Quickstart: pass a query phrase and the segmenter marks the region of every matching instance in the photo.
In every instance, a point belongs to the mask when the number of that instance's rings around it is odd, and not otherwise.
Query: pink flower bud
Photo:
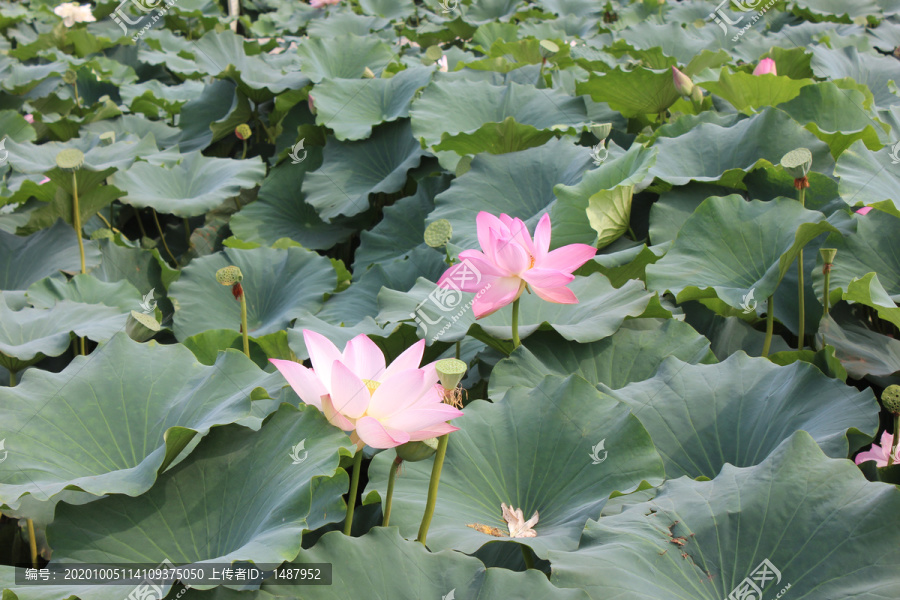
[[[753,71],[753,75],[759,75],[768,74],[777,75],[776,64],[774,60],[770,58],[762,59]]]
[[[690,97],[693,90],[694,85],[691,79],[685,74],[674,66],[672,67],[673,81],[676,90],[681,96]]]

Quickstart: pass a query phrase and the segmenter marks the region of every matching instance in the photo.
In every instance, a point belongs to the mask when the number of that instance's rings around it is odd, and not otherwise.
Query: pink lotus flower
[[[762,59],[754,70],[752,74],[755,75],[762,75],[771,73],[773,75],[777,75],[776,64],[774,60],[770,58]]]
[[[363,443],[375,448],[390,448],[412,441],[420,441],[458,430],[446,422],[463,414],[460,410],[443,402],[443,393],[437,388],[438,376],[433,363],[418,369],[424,351],[425,341],[421,340],[406,350],[387,367],[381,349],[362,333],[348,342],[342,354],[325,336],[304,329],[303,334],[313,367],[309,369],[294,361],[270,359],[304,403],[318,407],[332,424],[346,431],[353,431],[351,439],[361,447]]]
[[[864,462],[874,460],[879,468],[887,466],[887,461],[893,441],[893,436],[885,431],[881,437],[881,445],[873,444],[870,450],[858,454],[855,459],[855,463],[858,465]],[[897,447],[894,458],[894,464],[900,463],[900,446]]]
[[[482,210],[477,217],[477,236],[483,252],[474,249],[461,252],[458,256],[462,262],[450,267],[439,279],[438,286],[445,289],[455,287],[466,292],[479,292],[472,305],[476,320],[487,316],[518,299],[527,286],[539,297],[549,302],[571,304],[579,302],[573,292],[566,287],[574,278],[572,272],[593,257],[597,251],[595,247],[584,244],[571,244],[549,252],[551,225],[549,215],[545,214],[538,223],[533,240],[524,222],[502,214],[499,218]],[[481,277],[473,277],[472,270],[477,270]]]
[[[42,185],[50,181],[50,178],[48,177],[44,177],[42,181],[39,182],[39,185]]]
[[[673,82],[676,90],[681,96],[688,97],[691,95],[694,85],[692,79],[672,65]]]
[[[855,211],[858,214],[865,215],[869,213],[872,209],[872,207],[870,206],[865,206]]]
[[[24,115],[24,118],[29,124],[33,124],[34,123],[34,119],[33,115],[29,113],[29,114]]]
[[[310,6],[313,8],[321,8],[327,5],[331,5],[338,4],[341,0],[310,0]]]

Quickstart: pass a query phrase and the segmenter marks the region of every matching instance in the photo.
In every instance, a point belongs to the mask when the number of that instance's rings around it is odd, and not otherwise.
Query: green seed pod
[[[900,414],[900,385],[889,385],[883,392],[881,397],[882,403],[886,409],[893,414]]]
[[[812,158],[812,153],[806,148],[799,148],[789,152],[782,157],[780,165],[795,179],[805,178],[811,168]]]
[[[833,248],[820,248],[820,254],[825,264],[829,264],[833,263],[836,256],[837,249]]]
[[[591,125],[591,132],[601,141],[606,139],[610,135],[612,127],[612,123],[605,123],[597,125]]]
[[[242,281],[243,276],[241,270],[237,267],[232,265],[219,269],[216,273],[215,277],[218,282],[223,285],[228,286]]]
[[[441,385],[447,390],[452,390],[456,388],[462,379],[467,369],[467,364],[459,359],[451,358],[438,360],[435,366],[440,379]]]
[[[540,49],[541,56],[544,58],[548,58],[559,52],[560,50],[559,46],[554,42],[550,40],[541,40],[539,45]]]
[[[425,52],[426,58],[433,62],[437,61],[444,55],[439,45],[431,45]]]
[[[161,330],[161,325],[153,316],[132,310],[126,322],[126,333],[134,340],[138,342],[143,342],[150,339]]]
[[[102,146],[108,146],[114,144],[116,139],[116,135],[114,131],[109,131],[102,133],[99,137]]]
[[[63,79],[65,83],[71,85],[76,83],[77,79],[77,75],[74,70],[68,69],[63,75]]]
[[[83,166],[85,157],[82,151],[77,149],[64,149],[57,154],[56,159],[56,163],[59,168],[68,171],[76,171]]]
[[[447,219],[440,219],[429,224],[424,233],[424,240],[427,245],[434,248],[439,248],[445,246],[451,238],[452,234],[452,225]]]
[[[362,77],[368,79],[374,79],[375,75],[373,71],[367,66],[364,70]]]
[[[239,124],[235,129],[235,134],[238,139],[243,140],[249,139],[252,135],[252,131],[248,124]]]
[[[428,458],[435,454],[438,446],[438,442],[437,438],[430,438],[422,441],[410,442],[396,447],[397,456],[402,460],[408,462],[417,462]]]

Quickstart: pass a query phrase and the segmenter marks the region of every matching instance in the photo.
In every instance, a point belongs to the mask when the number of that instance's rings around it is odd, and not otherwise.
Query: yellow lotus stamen
[[[374,392],[382,383],[376,381],[365,379],[361,379],[366,386],[369,391],[371,396]]]

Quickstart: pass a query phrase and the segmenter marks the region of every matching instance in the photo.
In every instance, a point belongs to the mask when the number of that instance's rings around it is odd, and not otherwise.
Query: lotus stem
[[[167,253],[172,260],[173,266],[177,268],[177,261],[168,246],[165,239],[158,217],[157,212],[151,208],[155,224],[159,233],[161,241]]]
[[[801,248],[798,254],[798,284],[799,320],[798,343],[798,350],[802,350],[804,346],[805,321],[804,265],[803,256],[803,249]],[[801,187],[798,191],[798,197],[801,207],[805,206],[805,188]]]
[[[532,554],[528,546],[520,545],[524,561],[527,569],[536,569]]]
[[[33,568],[38,568],[38,556],[34,524],[32,519],[28,518],[26,521],[29,538],[29,545],[31,562]]]
[[[824,281],[824,314],[828,316],[829,310],[830,282],[830,274],[832,265],[830,263],[826,263],[823,267]]]
[[[438,439],[438,447],[435,455],[431,477],[428,491],[426,507],[419,529],[417,540],[426,546],[427,535],[433,515],[436,503],[437,493],[442,468],[448,445],[449,434],[445,434]]]
[[[352,524],[357,492],[358,491],[359,479],[363,454],[363,448],[357,450],[354,459],[353,470],[347,504],[347,508],[345,522],[343,532],[347,537],[351,535]]]
[[[772,340],[774,327],[774,296],[770,295],[767,299],[766,331],[766,334],[761,356],[763,357],[767,357],[769,352]]]
[[[73,171],[72,175],[73,185],[73,223],[77,236],[80,255],[81,273],[86,274],[86,262],[81,227],[81,218],[79,206],[77,186],[77,179],[76,172]]]
[[[893,414],[893,438],[886,466],[891,466],[897,449],[900,430],[900,414]]]
[[[243,345],[243,349],[246,356],[250,358],[249,338],[247,314],[247,306],[245,294],[242,287],[241,290],[240,298],[241,310],[241,326]]]
[[[398,455],[393,462],[390,470],[386,498],[384,506],[382,527],[387,527],[389,524],[392,506],[392,499],[396,476],[402,461]]]
[[[248,144],[246,139],[244,139],[243,142],[243,149],[241,157],[241,160],[244,160],[246,157],[248,148]]]
[[[77,107],[80,108],[82,107],[81,100],[79,96],[77,84],[77,81],[76,81],[72,83],[72,84]]]
[[[17,376],[16,378],[17,372],[15,371],[9,370],[9,385],[10,387],[14,387],[17,383]]]
[[[513,302],[512,309],[512,338],[514,349],[518,347],[521,344],[518,331],[519,303],[520,299],[518,298]]]
[[[629,222],[627,225],[627,229],[633,241],[637,241],[637,237],[632,228]]]
[[[185,230],[185,238],[188,249],[190,249],[191,243],[191,231],[188,217],[184,217],[183,221]]]
[[[111,224],[102,214],[102,212],[97,212],[97,215],[111,231],[113,228]]]
[[[460,358],[461,350],[461,341],[457,341],[455,345],[455,358],[458,359]]]
[[[145,229],[142,222],[138,209],[132,205],[132,208],[134,212],[135,218],[137,222],[142,235],[142,237],[148,237]]]

